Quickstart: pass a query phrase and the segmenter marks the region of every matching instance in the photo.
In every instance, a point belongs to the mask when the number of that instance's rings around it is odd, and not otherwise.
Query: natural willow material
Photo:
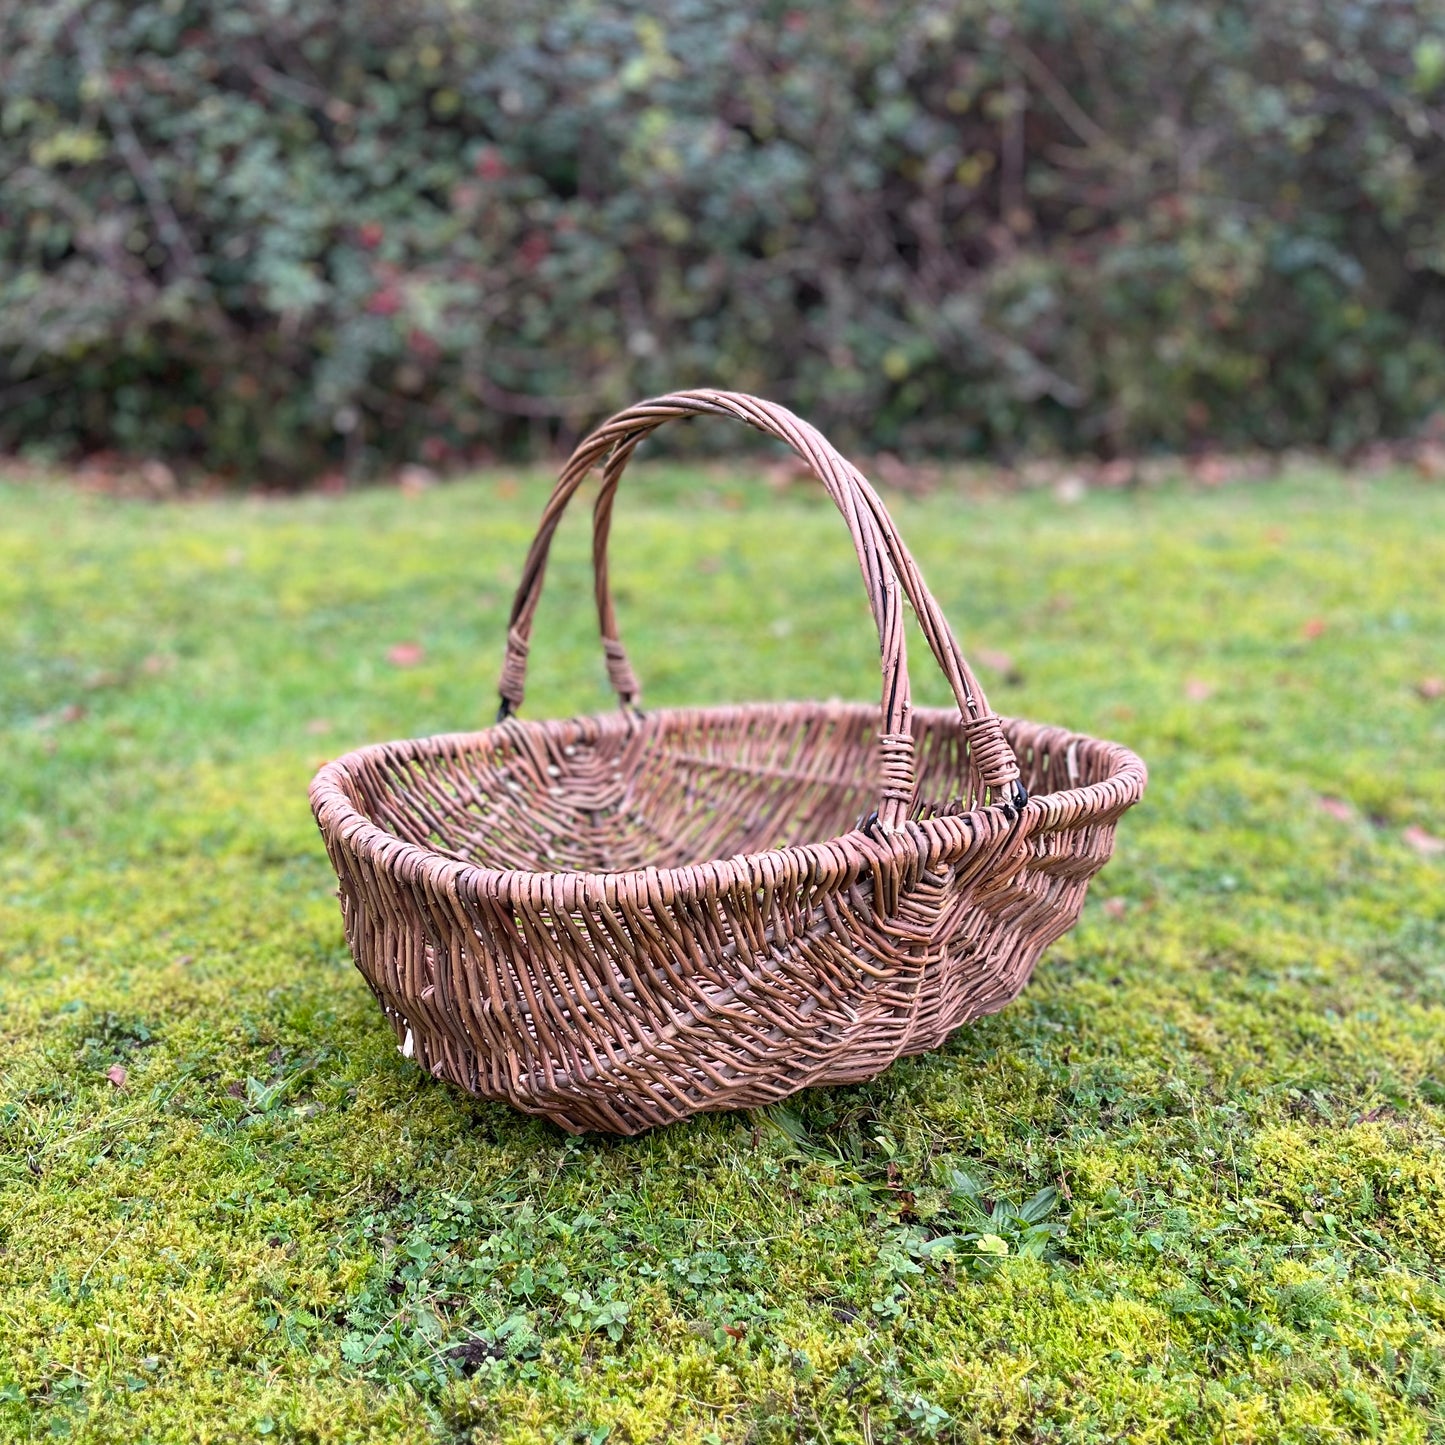
[[[322,768],[311,785],[311,803],[339,878],[347,940],[408,1053],[432,1074],[575,1130],[633,1133],[703,1111],[761,1105],[811,1085],[866,1080],[900,1056],[933,1048],[964,1021],[1001,1008],[1021,991],[1043,949],[1076,922],[1088,881],[1110,856],[1117,818],[1143,794],[1144,764],[1122,746],[994,714],[876,492],[815,430],[783,408],[741,394],[701,391],[669,395],[620,412],[578,446],[547,505],[514,602],[500,686],[503,719],[483,731],[366,747]],[[640,689],[618,634],[608,583],[606,547],[616,487],[637,443],[667,419],[702,414],[732,416],[789,443],[821,480],[850,528],[880,639],[882,705],[790,703],[639,712]],[[624,707],[611,717],[520,721],[529,638],[554,531],[571,497],[598,464],[604,476],[593,516],[596,595],[608,673]],[[902,607],[906,596],[955,695],[957,710],[911,710]]]

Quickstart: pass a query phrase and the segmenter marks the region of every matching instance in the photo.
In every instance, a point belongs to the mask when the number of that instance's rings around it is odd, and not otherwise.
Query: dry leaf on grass
[[[1007,685],[1017,685],[1024,679],[1011,654],[1001,650],[981,649],[977,654],[978,661],[985,667],[1000,674]]]
[[[397,476],[397,484],[400,491],[404,496],[411,497],[417,496],[437,485],[438,475],[429,468],[419,465],[413,464],[402,467]]]
[[[88,711],[84,705],[72,702],[65,705],[54,712],[42,715],[36,718],[34,724],[37,730],[44,732],[60,725],[68,725],[80,721],[86,717]]]
[[[425,656],[425,648],[420,644],[409,641],[391,646],[386,655],[386,661],[399,668],[411,668],[422,662]]]

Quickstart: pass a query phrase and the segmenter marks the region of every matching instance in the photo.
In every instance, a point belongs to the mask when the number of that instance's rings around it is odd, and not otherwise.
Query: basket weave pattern
[[[631,1133],[700,1112],[763,1105],[810,1085],[867,1080],[901,1056],[934,1048],[962,1023],[1005,1006],[1024,987],[1042,950],[1076,922],[1089,879],[1110,857],[1117,818],[1143,794],[1144,765],[1119,745],[994,715],[876,493],[815,431],[783,409],[735,393],[679,393],[621,412],[577,448],[544,514],[514,605],[501,684],[504,720],[480,732],[365,747],[323,768],[311,786],[312,805],[339,881],[347,941],[407,1052],[433,1075],[577,1130]],[[637,443],[665,419],[703,413],[730,415],[790,442],[822,480],[850,528],[880,636],[883,705],[790,703],[638,712],[640,689],[619,637],[608,586],[606,552],[615,487]],[[519,720],[530,632],[552,536],[569,499],[599,462],[604,476],[594,515],[597,604],[609,674],[624,706],[610,717],[535,722]],[[911,709],[902,623],[905,596],[954,692],[957,710]]]

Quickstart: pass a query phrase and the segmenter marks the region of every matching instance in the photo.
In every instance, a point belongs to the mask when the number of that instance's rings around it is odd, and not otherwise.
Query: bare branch
[[[542,397],[511,391],[501,387],[479,371],[467,374],[466,381],[468,386],[486,406],[508,414],[543,419],[574,416],[597,407],[595,393],[558,397]]]
[[[81,60],[82,67],[94,84],[117,146],[140,190],[173,270],[184,278],[200,282],[204,279],[198,260],[170,203],[154,166],[139,140],[123,102],[111,84],[100,47],[84,18],[77,14],[67,18],[66,28]]]
[[[1035,84],[1062,118],[1085,143],[1116,153],[1119,148],[1111,136],[1088,115],[1039,57],[1021,41],[1013,38],[1009,44],[1010,55]]]

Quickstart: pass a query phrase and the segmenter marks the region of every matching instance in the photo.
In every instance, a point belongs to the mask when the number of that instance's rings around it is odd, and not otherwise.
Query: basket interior
[[[876,708],[820,705],[689,710],[651,713],[638,722],[621,716],[511,725],[484,733],[368,750],[371,767],[350,774],[358,810],[394,835],[452,857],[494,869],[602,872],[678,866],[837,836],[850,830],[875,806]],[[920,767],[919,812],[974,804],[978,785],[958,729],[944,716],[918,715],[915,729]]]
[[[552,722],[514,722],[483,732],[365,749],[366,767],[347,769],[354,802],[365,817],[400,838],[466,862],[494,869],[602,872],[675,867],[835,837],[852,830],[876,805],[876,708],[865,705],[792,704],[655,712],[639,720],[617,715]],[[973,808],[982,799],[956,713],[919,709],[913,720],[920,781],[915,816]],[[1026,782],[1034,794],[1085,780],[1071,760],[1067,779],[1050,778],[1049,760],[1015,737]]]

